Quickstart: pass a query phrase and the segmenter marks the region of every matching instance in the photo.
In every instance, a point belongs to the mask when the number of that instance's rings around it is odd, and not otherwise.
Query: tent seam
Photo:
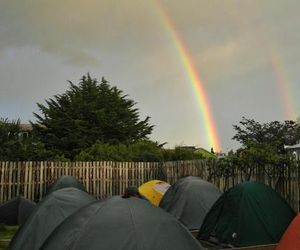
[[[88,220],[87,220],[83,227],[78,232],[80,235],[80,231],[81,232],[86,228],[88,223],[94,218],[92,217]],[[102,210],[105,206],[106,205],[105,202],[101,201],[103,202],[103,206],[102,206],[99,208],[98,206],[97,210],[93,213],[95,214]],[[81,237],[79,236],[75,242],[74,243],[74,249],[77,246],[79,241]],[[76,213],[82,209],[80,207],[76,212],[72,214],[72,216]],[[90,205],[92,204],[87,204],[86,207]],[[97,200],[95,203],[98,202]]]
[[[131,208],[127,203],[127,205],[129,209],[130,214],[132,221],[131,219],[133,226],[134,230],[134,234],[136,243],[136,250],[138,250],[138,246],[137,241],[138,243],[137,238],[138,238],[136,234],[137,230],[136,229],[136,224],[135,224]],[[142,248],[144,249],[143,245]]]

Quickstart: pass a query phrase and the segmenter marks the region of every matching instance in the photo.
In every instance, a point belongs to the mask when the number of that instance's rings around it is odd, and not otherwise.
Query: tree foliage
[[[14,159],[14,153],[16,153],[20,151],[21,145],[20,141],[18,137],[19,129],[19,120],[17,121],[11,121],[11,122],[6,119],[1,119],[0,122],[0,154],[1,160],[6,160],[11,158]]]
[[[110,144],[96,143],[89,148],[83,150],[80,154],[76,156],[76,160],[83,161],[125,161],[129,162],[133,161],[138,162],[157,162],[163,160],[163,155],[162,150],[158,144],[158,143],[146,140],[141,140],[134,143],[128,145],[122,144],[113,144],[115,145]]]
[[[140,121],[139,110],[135,107],[136,103],[116,87],[109,85],[107,81],[103,78],[99,84],[96,79],[92,79],[88,73],[87,75],[83,77],[77,86],[70,81],[70,88],[63,94],[55,96],[47,100],[45,105],[38,103],[38,106],[42,114],[41,115],[34,113],[37,120],[33,125],[34,131],[45,145],[47,149],[51,151],[56,155],[62,155],[67,158],[72,159],[83,150],[87,149],[97,142],[104,144],[127,144],[148,138],[152,131],[153,126],[149,124],[149,116]]]
[[[233,126],[236,132],[233,138],[242,144],[242,147],[234,153],[232,152],[228,157],[230,164],[238,167],[245,173],[246,179],[249,179],[254,168],[260,169],[270,175],[274,174],[279,175],[285,166],[293,164],[293,161],[284,148],[285,145],[294,145],[300,141],[300,123],[297,121],[283,121],[285,122],[274,121],[266,123],[260,123],[254,120],[243,117],[239,124]]]
[[[174,149],[165,149],[157,142],[146,140],[141,140],[134,143],[128,145],[122,144],[105,144],[98,142],[91,146],[91,147],[81,151],[81,153],[77,155],[75,159],[79,161],[123,161],[146,162],[176,161],[185,160],[190,160],[205,159],[203,156],[197,153],[193,150],[177,147]]]
[[[262,124],[252,119],[246,119],[244,116],[241,122],[240,120],[240,125],[235,125],[233,126],[236,131],[236,133],[233,138],[241,143],[243,147],[247,148],[260,146],[265,145],[275,148],[280,153],[285,152],[284,145],[293,145],[300,141],[300,123],[296,121],[289,120],[284,122],[274,121]]]
[[[48,153],[44,148],[43,144],[28,131],[23,131],[20,125],[20,120],[13,121],[7,120],[9,119],[0,118],[0,160],[15,161],[35,160],[39,160],[44,159],[48,157]]]
[[[163,150],[163,157],[165,161],[172,161],[187,160],[191,160],[204,159],[204,157],[200,154],[195,151],[195,150],[184,148],[178,146],[174,148],[176,149],[167,149]]]

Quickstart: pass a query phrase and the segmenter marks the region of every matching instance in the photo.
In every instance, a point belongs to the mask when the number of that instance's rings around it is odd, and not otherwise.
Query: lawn
[[[8,226],[1,224],[0,225],[0,250],[8,249],[7,248],[9,242],[12,238],[16,232],[18,228],[18,226]]]

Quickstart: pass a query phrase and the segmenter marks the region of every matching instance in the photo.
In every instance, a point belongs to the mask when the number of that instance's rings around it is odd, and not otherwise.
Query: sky
[[[243,116],[262,122],[277,120],[295,119],[300,116],[300,86],[299,82],[300,52],[300,17],[299,12],[300,2],[296,0],[208,0],[78,0],[29,0],[25,1],[11,0],[0,0],[0,117],[12,119],[20,118],[23,124],[34,119],[33,112],[39,112],[36,103],[45,103],[45,100],[65,91],[69,85],[68,80],[77,83],[82,76],[89,72],[93,78],[100,79],[104,76],[112,85],[116,86],[137,103],[136,107],[140,110],[141,119],[150,116],[150,122],[155,125],[151,139],[161,142],[168,142],[167,147],[173,147],[177,145],[193,145],[209,149],[214,146],[209,137],[208,122],[203,111],[203,103],[208,105],[212,123],[215,127],[221,150],[226,152],[239,146],[232,138],[234,134],[233,124],[238,124]],[[184,64],[184,56],[178,49],[178,39],[189,56],[188,61],[193,67],[207,98],[206,102],[201,101],[188,71]],[[173,26],[173,31],[166,27],[166,17]]]

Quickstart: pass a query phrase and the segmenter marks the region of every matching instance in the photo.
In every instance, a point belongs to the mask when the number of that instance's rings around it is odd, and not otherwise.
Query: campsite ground
[[[16,232],[18,228],[18,226],[8,226],[1,224],[0,225],[0,250],[8,249],[7,248],[9,242],[12,238]]]

